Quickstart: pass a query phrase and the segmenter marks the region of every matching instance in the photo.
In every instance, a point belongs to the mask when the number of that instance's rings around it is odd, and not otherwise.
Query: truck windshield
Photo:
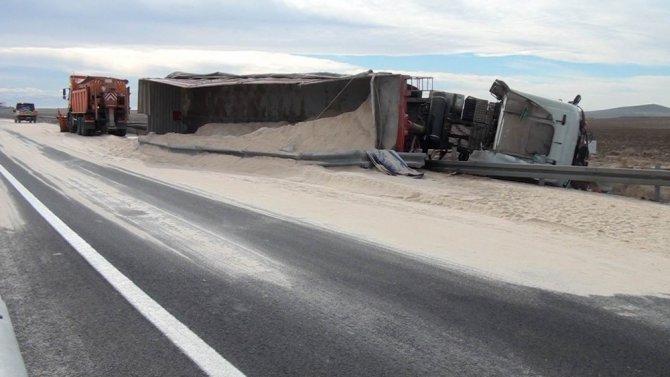
[[[499,152],[506,153],[518,156],[524,156],[531,157],[535,155],[547,156],[549,154],[554,134],[554,130],[552,117],[546,110],[519,96],[510,95],[505,106],[502,127],[497,148]]]
[[[16,105],[18,106],[16,107],[18,111],[34,111],[34,104],[21,103]]]

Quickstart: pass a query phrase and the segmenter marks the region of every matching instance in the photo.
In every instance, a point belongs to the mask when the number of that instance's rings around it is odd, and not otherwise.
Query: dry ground
[[[597,166],[631,168],[653,168],[658,164],[665,169],[670,169],[670,118],[617,118],[613,119],[589,119],[589,126],[597,141],[598,153],[591,157],[590,166]],[[647,199],[653,198],[655,188],[647,186],[623,185],[614,185],[612,189],[614,193],[622,194],[628,196]],[[670,201],[670,188],[662,188],[662,198],[665,202]]]

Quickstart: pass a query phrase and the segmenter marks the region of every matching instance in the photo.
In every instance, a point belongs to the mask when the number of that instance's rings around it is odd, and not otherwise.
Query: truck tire
[[[427,125],[428,133],[426,141],[426,148],[431,149],[436,148],[440,149],[444,147],[442,141],[443,136],[445,115],[448,115],[449,107],[447,102],[446,93],[434,91],[436,92],[431,93],[430,110]]]
[[[68,120],[68,129],[70,133],[77,133],[77,127],[76,118],[74,117],[69,117]]]
[[[116,133],[117,136],[124,137],[126,134],[127,130],[123,129],[124,130],[117,130]]]

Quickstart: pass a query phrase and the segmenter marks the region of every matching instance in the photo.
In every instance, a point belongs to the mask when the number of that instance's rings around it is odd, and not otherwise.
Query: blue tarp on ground
[[[402,175],[417,178],[423,177],[423,173],[410,168],[407,164],[398,154],[398,153],[392,150],[373,150],[369,151],[365,151],[368,157],[378,170],[390,175]]]

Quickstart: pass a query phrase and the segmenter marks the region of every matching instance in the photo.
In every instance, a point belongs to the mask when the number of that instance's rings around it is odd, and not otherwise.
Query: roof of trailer
[[[296,84],[300,85],[311,84],[328,81],[348,80],[357,78],[368,77],[375,75],[393,75],[389,73],[373,73],[371,70],[353,75],[346,75],[331,73],[302,73],[280,74],[275,73],[263,74],[237,75],[218,72],[206,74],[199,74],[179,72],[175,72],[168,75],[164,78],[146,78],[142,80],[160,83],[186,88],[208,87],[217,86],[255,84]]]

